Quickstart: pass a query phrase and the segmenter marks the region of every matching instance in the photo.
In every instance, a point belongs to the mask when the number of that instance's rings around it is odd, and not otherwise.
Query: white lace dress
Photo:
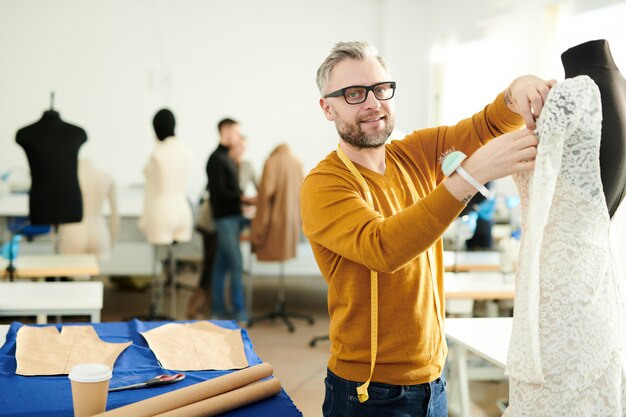
[[[560,83],[551,90],[538,123],[536,132],[540,141],[534,172],[514,176],[521,197],[523,214],[522,239],[516,284],[515,311],[507,367],[510,383],[509,406],[504,417],[578,417],[621,417],[626,415],[626,406],[624,364],[626,308],[623,275],[611,252],[609,237],[610,220],[603,193],[600,174],[599,153],[602,114],[599,90],[588,76],[580,76]]]

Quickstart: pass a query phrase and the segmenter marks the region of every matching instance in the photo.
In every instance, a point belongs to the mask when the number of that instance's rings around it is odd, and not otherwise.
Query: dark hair
[[[223,118],[218,124],[218,132],[221,134],[223,128],[229,126],[238,124],[238,122],[230,118]]]

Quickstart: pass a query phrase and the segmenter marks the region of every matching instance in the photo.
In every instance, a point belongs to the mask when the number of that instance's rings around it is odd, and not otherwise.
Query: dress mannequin
[[[16,141],[24,150],[27,156],[30,168],[32,180],[29,202],[30,224],[58,224],[80,222],[83,215],[81,192],[77,174],[78,152],[82,144],[86,142],[87,138],[86,132],[81,128],[70,124],[63,121],[57,111],[51,110],[45,111],[40,120],[28,126],[19,129],[16,135]]]
[[[613,217],[626,192],[626,81],[619,71],[612,57],[607,40],[594,40],[573,47],[564,52],[561,56],[566,78],[571,78],[581,75],[587,75],[594,81],[600,90],[602,105],[602,131],[600,153],[600,160],[602,184],[610,216]]]
[[[285,261],[295,257],[301,229],[299,202],[299,191],[304,179],[302,164],[286,144],[281,144],[274,149],[265,164],[260,184],[257,200],[257,211],[251,226],[251,238],[253,249],[259,261]]]
[[[191,159],[191,152],[174,137],[175,118],[171,111],[164,109],[155,114],[153,122],[158,141],[144,169],[146,181],[143,213],[139,221],[139,227],[143,232],[150,243],[156,245],[167,245],[177,242],[186,242],[191,240],[193,223],[191,207],[188,202],[185,193]]]
[[[88,253],[95,254],[100,261],[108,259],[110,250],[116,239],[119,222],[115,185],[113,179],[110,175],[94,166],[90,160],[81,159],[78,166],[78,175],[82,193],[84,214],[82,222],[63,225],[59,228],[60,252],[66,254],[73,254]],[[108,199],[110,210],[108,228],[103,214],[104,201]]]

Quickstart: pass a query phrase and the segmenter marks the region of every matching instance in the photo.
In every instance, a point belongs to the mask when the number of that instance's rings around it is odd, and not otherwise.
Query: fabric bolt
[[[25,377],[16,375],[16,334],[24,325],[15,321],[10,327],[4,345],[0,347],[0,416],[12,417],[40,416],[53,417],[71,417],[73,409],[70,382],[66,375],[56,376],[33,376]],[[72,323],[72,326],[93,326],[99,338],[108,343],[133,342],[118,358],[113,369],[113,377],[110,382],[111,388],[145,381],[159,374],[172,374],[176,372],[164,370],[140,333],[159,327],[170,322],[144,322],[133,320],[128,322],[95,323],[91,324]],[[157,386],[146,389],[125,390],[109,393],[107,400],[107,410],[120,407],[230,373],[235,371],[188,371],[184,380],[174,384]],[[283,390],[278,396],[235,410],[222,414],[225,417],[272,416],[294,417],[303,415]],[[255,353],[246,329],[241,329],[241,336],[243,340],[246,357],[250,366],[263,362]],[[211,321],[224,329],[237,330],[238,326],[232,321]],[[40,326],[45,327],[61,328],[61,324]]]
[[[620,267],[613,255],[609,237],[610,220],[603,192],[600,174],[599,151],[602,116],[599,89],[588,76],[581,76],[560,82],[550,92],[538,121],[536,131],[539,143],[534,172],[514,175],[522,203],[522,238],[516,282],[515,309],[507,367],[510,378],[509,406],[505,417],[584,416],[619,417],[626,415],[624,351],[626,347],[626,294]]]
[[[256,213],[251,226],[251,238],[253,250],[259,261],[285,261],[296,257],[296,250],[300,237],[301,225],[299,203],[299,194],[304,176],[302,165],[299,159],[295,156],[287,145],[283,144],[275,148],[266,161],[259,186]]]
[[[370,271],[377,271],[379,276],[379,314],[378,355],[372,381],[395,385],[411,385],[430,382],[440,377],[448,350],[441,338],[431,275],[436,279],[440,307],[444,312],[442,234],[464,207],[441,183],[444,179],[439,163],[440,156],[452,148],[470,155],[481,145],[496,136],[521,127],[522,118],[509,110],[501,94],[482,111],[454,126],[443,126],[413,132],[404,139],[385,144],[386,168],[384,175],[355,164],[371,191],[374,209],[367,204],[363,188],[334,151],[318,164],[305,179],[301,191],[301,209],[304,233],[309,239],[320,270],[329,285],[328,300],[330,323],[331,357],[328,364],[330,371],[350,381],[366,381],[370,371]],[[419,200],[414,200],[398,164],[407,172],[417,191]],[[432,246],[434,269],[429,266],[427,253]]]

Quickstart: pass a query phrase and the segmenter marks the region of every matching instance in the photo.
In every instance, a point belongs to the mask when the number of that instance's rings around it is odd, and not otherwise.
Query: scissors
[[[108,390],[109,392],[116,391],[139,388],[170,384],[178,382],[184,379],[185,375],[181,373],[179,373],[172,375],[164,375],[166,374],[156,376],[146,381],[140,383],[112,388]]]

